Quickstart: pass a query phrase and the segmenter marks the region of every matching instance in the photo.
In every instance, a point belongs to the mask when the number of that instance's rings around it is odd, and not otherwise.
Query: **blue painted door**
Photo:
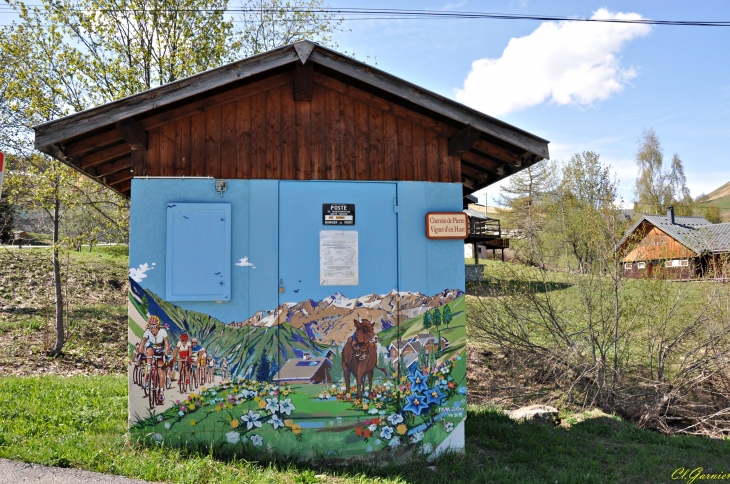
[[[398,261],[397,216],[395,212],[396,183],[281,181],[279,194],[279,275],[280,281],[279,304],[303,301],[309,299],[320,301],[339,293],[348,299],[360,298],[372,294],[382,295],[398,289]],[[347,247],[352,247],[356,240],[357,253],[354,262],[347,253],[343,262],[345,272],[352,269],[351,264],[357,263],[357,280],[355,285],[352,275],[329,279],[322,274],[320,257],[322,253],[321,245],[332,241],[332,232],[356,232],[356,234],[345,234],[343,241]],[[323,221],[323,208],[324,204],[355,204],[354,225],[325,225]],[[337,252],[336,248],[329,252]]]

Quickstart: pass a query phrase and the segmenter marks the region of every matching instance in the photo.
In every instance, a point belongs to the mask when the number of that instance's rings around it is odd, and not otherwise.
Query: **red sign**
[[[468,235],[468,222],[467,215],[463,212],[430,212],[426,214],[426,235],[428,239],[438,239],[442,240],[455,239],[466,239]]]

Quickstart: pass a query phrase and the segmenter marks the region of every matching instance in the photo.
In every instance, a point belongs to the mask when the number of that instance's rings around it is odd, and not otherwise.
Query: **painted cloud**
[[[138,268],[129,268],[129,277],[133,279],[135,282],[139,283],[143,279],[147,277],[146,271],[153,270],[156,263],[152,263],[151,266],[146,263],[138,265]]]
[[[257,268],[250,261],[249,263],[248,257],[242,257],[235,265],[237,266],[244,267],[248,267]]]

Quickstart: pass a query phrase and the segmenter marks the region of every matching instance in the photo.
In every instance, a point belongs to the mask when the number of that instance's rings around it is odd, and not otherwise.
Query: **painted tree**
[[[438,352],[440,353],[442,349],[441,342],[440,326],[442,323],[442,316],[440,311],[438,307],[433,310],[433,325],[437,328],[438,332]]]
[[[260,361],[257,367],[256,376],[256,380],[264,382],[265,381],[269,381],[270,373],[270,363],[269,359],[265,353],[263,353]]]
[[[423,326],[426,330],[430,329],[433,323],[431,311],[428,311],[424,314],[423,319]]]
[[[278,372],[280,368],[278,363],[278,359],[276,357],[272,357],[270,361],[270,366],[269,375],[267,379],[267,381],[271,381]]]
[[[450,307],[448,304],[444,306],[443,313],[443,320],[447,327],[447,329],[449,325],[452,320],[452,312]]]

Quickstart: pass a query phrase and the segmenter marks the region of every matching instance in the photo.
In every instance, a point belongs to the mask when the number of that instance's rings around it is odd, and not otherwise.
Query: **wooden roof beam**
[[[125,169],[132,169],[132,156],[123,158],[113,162],[104,164],[97,167],[89,167],[91,168],[95,168],[97,173],[96,177],[107,176],[116,173]]]
[[[481,132],[469,125],[468,125],[449,140],[448,147],[448,154],[451,156],[460,156],[467,152],[471,149],[475,142],[479,140]]]
[[[126,143],[122,143],[84,157],[82,157],[80,165],[81,169],[86,171],[88,167],[97,166],[120,157],[130,154],[130,147]]]
[[[146,151],[148,144],[148,136],[146,131],[132,118],[129,118],[116,122],[115,125],[122,137],[132,150]]]

